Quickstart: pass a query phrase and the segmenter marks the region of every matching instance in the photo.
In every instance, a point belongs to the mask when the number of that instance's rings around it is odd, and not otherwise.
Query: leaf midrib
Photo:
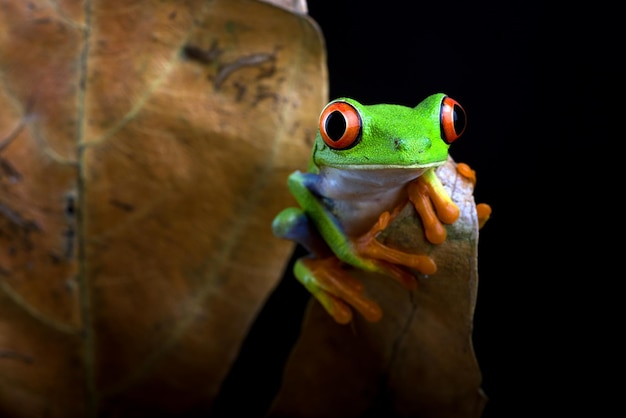
[[[85,116],[87,73],[88,75],[88,60],[90,49],[92,0],[85,0],[84,9],[83,45],[80,57],[79,67],[77,107],[77,135],[76,139],[78,167],[77,173],[77,231],[78,235],[77,250],[79,299],[83,329],[83,343],[84,381],[86,418],[97,417],[97,398],[95,386],[95,346],[94,337],[91,294],[86,271],[85,242],[84,238],[85,224],[85,166],[84,159],[85,155],[84,136],[86,120]]]

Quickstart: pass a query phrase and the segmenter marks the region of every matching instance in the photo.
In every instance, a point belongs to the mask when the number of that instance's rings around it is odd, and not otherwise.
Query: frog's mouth
[[[432,167],[437,167],[443,165],[446,161],[438,161],[438,162],[406,164],[337,164],[327,165],[336,169],[351,170],[373,170],[382,171],[388,169],[402,169],[411,171],[420,169],[424,170]]]

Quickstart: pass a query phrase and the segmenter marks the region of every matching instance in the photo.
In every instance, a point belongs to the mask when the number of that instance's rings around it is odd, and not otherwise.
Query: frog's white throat
[[[420,176],[429,167],[413,168],[405,168],[387,167],[375,169],[352,169],[328,167],[322,167],[319,172],[320,182],[317,186],[317,192],[326,199],[330,209],[342,224],[348,236],[355,237],[364,233],[371,228],[382,212],[392,210],[406,198],[406,185]]]

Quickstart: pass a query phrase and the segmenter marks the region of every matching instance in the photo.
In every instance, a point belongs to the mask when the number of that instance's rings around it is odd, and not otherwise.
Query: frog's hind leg
[[[382,318],[382,311],[378,304],[364,295],[364,288],[361,282],[352,276],[344,269],[345,265],[335,255],[324,258],[314,258],[304,257],[296,261],[294,268],[294,273],[297,278],[321,304],[324,308],[338,323],[346,324],[352,321],[352,311],[349,306],[354,307],[367,321],[376,322]]]

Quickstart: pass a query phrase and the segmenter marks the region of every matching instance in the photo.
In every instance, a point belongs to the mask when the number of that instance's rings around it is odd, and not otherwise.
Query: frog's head
[[[443,164],[447,159],[449,145],[463,133],[466,125],[466,116],[462,107],[454,100],[444,94],[439,93],[430,96],[413,108],[397,105],[382,104],[366,106],[352,99],[342,98],[331,101],[322,111],[319,120],[319,129],[312,157],[312,163],[319,167],[326,166],[349,169],[414,168],[434,167]]]

